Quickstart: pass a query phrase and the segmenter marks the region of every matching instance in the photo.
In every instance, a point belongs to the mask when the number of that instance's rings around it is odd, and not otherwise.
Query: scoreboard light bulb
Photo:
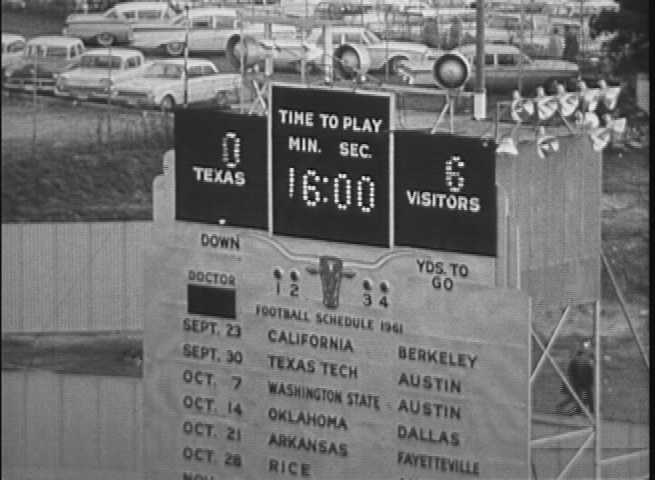
[[[471,69],[468,61],[463,55],[458,52],[452,51],[441,55],[435,62],[432,69],[433,78],[438,87],[451,90],[463,88],[469,78]]]

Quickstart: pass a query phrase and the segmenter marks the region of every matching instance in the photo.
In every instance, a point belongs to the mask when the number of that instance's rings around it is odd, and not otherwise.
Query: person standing
[[[563,54],[564,46],[564,42],[561,36],[557,27],[554,27],[553,31],[549,41],[547,53],[548,57],[553,58],[561,58]]]
[[[580,342],[576,351],[569,363],[567,373],[568,379],[575,392],[584,405],[588,408],[592,414],[594,411],[594,397],[593,393],[594,367],[593,345],[590,338],[584,338]],[[580,414],[582,411],[575,399],[563,382],[559,390],[566,396],[563,400],[557,404],[557,411],[562,411],[565,406],[573,403],[576,405],[567,413],[572,414]]]
[[[440,46],[439,30],[438,23],[436,18],[426,18],[425,21],[423,31],[423,42],[428,46],[434,48],[439,48]]]
[[[563,59],[575,62],[577,58],[579,51],[579,45],[577,37],[570,27],[565,25],[564,44]]]

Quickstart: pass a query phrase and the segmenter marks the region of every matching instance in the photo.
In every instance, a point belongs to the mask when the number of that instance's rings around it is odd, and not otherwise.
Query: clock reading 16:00
[[[322,175],[316,169],[308,168],[303,171],[298,171],[293,167],[288,167],[288,196],[289,200],[298,199],[305,205],[309,207],[316,207],[323,205],[345,212],[351,209],[355,211],[367,214],[373,212],[376,206],[376,186],[371,176],[364,175],[354,178],[349,174],[341,172],[333,176]]]

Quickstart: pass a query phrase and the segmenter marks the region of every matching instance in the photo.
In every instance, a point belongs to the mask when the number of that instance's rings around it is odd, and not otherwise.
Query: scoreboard
[[[155,224],[146,263],[146,314],[144,344],[144,436],[146,477],[195,480],[301,478],[323,479],[522,478],[529,477],[529,297],[522,291],[495,288],[497,222],[493,143],[481,139],[394,129],[394,97],[389,94],[272,84],[268,117],[189,109],[176,113],[176,153],[167,153],[167,173],[154,181]]]

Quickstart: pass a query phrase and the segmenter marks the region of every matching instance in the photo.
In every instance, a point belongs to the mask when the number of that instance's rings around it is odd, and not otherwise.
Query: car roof
[[[123,57],[135,56],[133,55],[144,56],[139,50],[123,48],[94,48],[86,51],[83,55],[110,55]]]
[[[353,25],[354,26],[345,25],[341,25],[339,26],[333,26],[332,29],[333,32],[352,32],[359,33],[359,32],[367,30],[367,28],[366,27]]]
[[[113,8],[120,12],[126,10],[151,9],[161,9],[163,10],[171,7],[165,2],[133,2],[129,1],[115,4]]]
[[[189,17],[200,16],[213,16],[217,15],[226,16],[232,16],[237,17],[237,9],[230,8],[216,7],[198,7],[189,9]]]
[[[68,46],[83,43],[80,39],[75,37],[59,36],[38,36],[30,39],[27,42],[28,45],[37,44],[45,44],[55,46]]]
[[[501,53],[516,54],[520,53],[519,48],[513,45],[505,44],[498,44],[490,43],[484,45],[485,54],[496,54]],[[464,54],[475,54],[476,49],[476,45],[472,44],[468,45],[465,45],[456,49],[460,52]]]
[[[19,40],[25,40],[25,37],[21,35],[17,34],[6,33],[2,33],[1,35],[2,41],[3,43],[12,42]]]
[[[216,67],[210,60],[205,59],[193,58],[189,58],[187,61],[187,67],[210,65]],[[162,59],[153,59],[151,63],[163,63],[167,64],[183,66],[184,64],[184,58],[177,58],[173,59],[167,58]]]

